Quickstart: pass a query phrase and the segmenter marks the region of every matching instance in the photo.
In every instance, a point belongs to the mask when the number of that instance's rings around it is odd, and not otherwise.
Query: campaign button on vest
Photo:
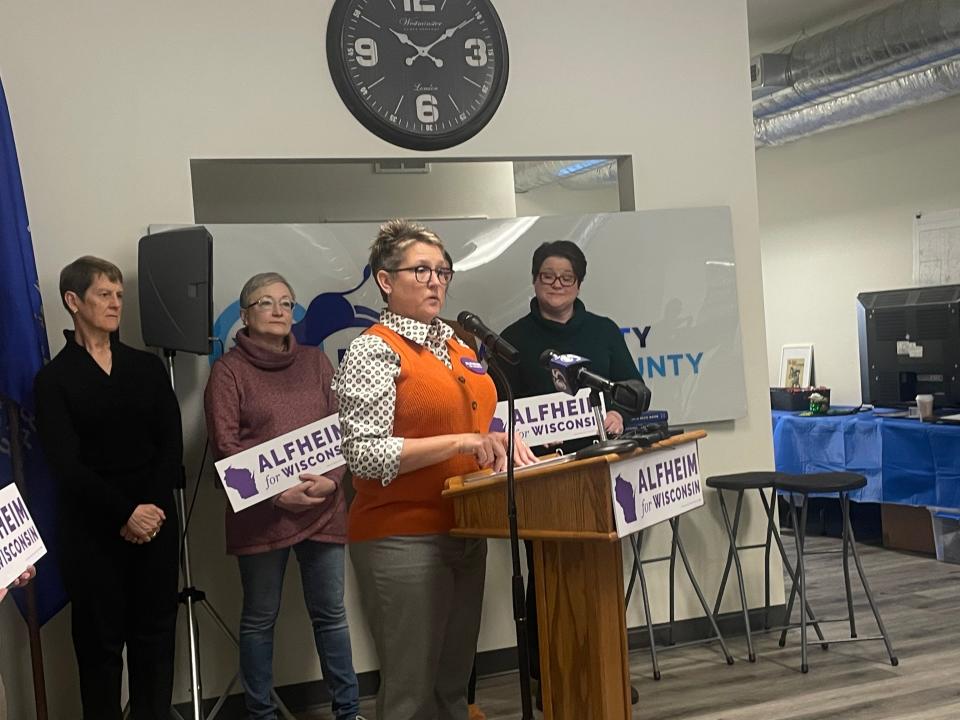
[[[481,363],[476,361],[469,358],[463,357],[460,362],[468,369],[473,372],[477,374],[485,374],[485,368]]]

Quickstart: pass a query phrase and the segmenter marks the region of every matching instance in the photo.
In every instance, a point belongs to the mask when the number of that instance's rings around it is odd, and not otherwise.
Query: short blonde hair
[[[422,242],[437,247],[449,258],[442,242],[436,234],[419,223],[400,218],[389,220],[380,226],[376,237],[370,248],[369,263],[374,279],[380,270],[392,271],[398,268],[404,253],[413,243]],[[387,300],[387,294],[380,288],[382,299]]]

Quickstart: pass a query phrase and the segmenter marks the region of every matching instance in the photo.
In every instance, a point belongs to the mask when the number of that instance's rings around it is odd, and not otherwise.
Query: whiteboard
[[[653,394],[651,409],[667,409],[672,425],[736,419],[746,415],[746,397],[730,208],[715,207],[580,215],[429,221],[453,258],[456,273],[441,317],[452,318],[468,308],[498,332],[528,312],[532,293],[531,260],[534,249],[545,241],[565,239],[578,243],[589,261],[580,296],[589,311],[612,318],[620,327],[634,361]],[[377,232],[377,223],[329,223],[321,224],[207,224],[213,239],[213,281],[214,333],[228,350],[240,325],[238,296],[243,283],[256,272],[277,271],[288,279],[296,293],[295,333],[300,341],[304,332],[337,366],[349,342],[376,320],[383,301],[366,268],[370,244]],[[152,225],[152,232],[172,227]]]
[[[914,254],[913,273],[914,286],[930,286],[960,283],[960,209],[932,213],[917,214],[913,223],[913,250]]]

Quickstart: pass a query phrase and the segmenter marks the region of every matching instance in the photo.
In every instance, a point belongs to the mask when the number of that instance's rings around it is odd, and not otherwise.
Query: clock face
[[[502,98],[507,80],[508,55],[501,22],[489,0],[336,0],[327,29],[327,57],[333,80],[342,99],[357,119],[372,132],[395,145],[418,150],[436,150],[459,144],[477,133],[492,117]]]

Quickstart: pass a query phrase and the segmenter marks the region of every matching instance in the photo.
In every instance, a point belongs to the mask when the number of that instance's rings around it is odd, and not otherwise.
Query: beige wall
[[[0,2],[0,67],[14,124],[51,338],[57,348],[65,319],[57,309],[55,283],[59,267],[83,252],[105,255],[125,268],[135,268],[135,242],[149,223],[192,222],[190,158],[374,158],[410,156],[370,135],[341,105],[324,64],[324,29],[331,2],[295,0],[274,7],[250,0],[149,3],[100,0],[84,4]],[[502,106],[487,128],[473,140],[438,156],[493,160],[515,157],[632,156],[636,209],[728,205],[732,210],[749,413],[745,419],[713,426],[701,452],[707,473],[772,466],[762,285],[747,62],[746,15],[742,0],[637,1],[499,0],[498,4],[511,46],[511,78]],[[239,610],[236,565],[223,557],[221,501],[205,478],[192,533],[197,572],[213,602],[235,626]],[[278,632],[277,684],[314,680],[319,672],[292,572]],[[78,699],[65,613],[43,630],[52,718],[76,718]],[[8,603],[0,615],[0,669],[7,681],[13,717],[28,717],[32,711],[25,634]],[[491,554],[481,649],[512,645],[508,559],[499,543]],[[708,595],[717,587],[725,547],[713,500],[686,523],[686,542]],[[206,361],[183,358],[178,369],[191,476],[195,473],[200,444],[199,399]],[[209,623],[204,623],[204,676],[208,696],[221,691],[235,670],[236,654]],[[351,582],[348,589],[358,671],[376,667]],[[137,342],[135,278],[130,278],[124,334]],[[657,569],[653,599],[658,620],[666,613],[666,588]],[[750,562],[753,604],[760,602],[759,566]],[[667,537],[659,528],[651,537],[649,552],[665,549]],[[177,700],[184,700],[184,653],[180,653]],[[686,592],[678,616],[699,614]],[[638,603],[634,603],[629,623],[638,624]]]
[[[817,382],[830,386],[834,403],[856,404],[860,402],[856,301],[858,292],[906,287],[913,285],[913,221],[916,213],[960,208],[960,96],[900,114],[804,139],[778,148],[767,148],[757,151],[757,161],[768,350],[768,374],[772,385],[778,376],[780,348],[786,343],[813,342]]]
[[[407,174],[375,173],[373,163],[263,162],[201,162],[191,164],[195,218],[200,223],[298,223],[372,221],[399,216],[423,219],[475,217],[512,217],[516,214],[512,162],[430,163],[429,172]]]

